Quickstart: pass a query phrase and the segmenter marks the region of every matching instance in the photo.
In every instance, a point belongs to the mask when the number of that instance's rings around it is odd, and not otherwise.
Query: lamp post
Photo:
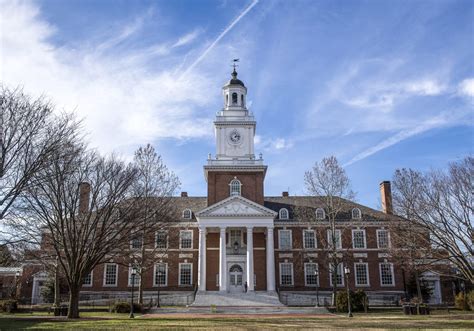
[[[134,307],[133,303],[134,295],[134,286],[136,273],[137,271],[135,267],[133,267],[131,271],[131,281],[132,285],[131,292],[131,301],[130,310],[130,314],[129,318],[134,318]]]
[[[318,270],[315,270],[314,273],[316,280],[316,291],[317,303],[317,307],[320,307],[319,300],[319,274]]]
[[[17,299],[18,291],[18,277],[20,276],[20,272],[18,269],[15,274],[14,284],[15,282],[14,291],[14,299]]]
[[[348,266],[344,267],[344,273],[346,277],[346,287],[347,291],[348,309],[348,317],[353,317],[352,312],[351,302],[349,284],[349,278],[350,270]]]

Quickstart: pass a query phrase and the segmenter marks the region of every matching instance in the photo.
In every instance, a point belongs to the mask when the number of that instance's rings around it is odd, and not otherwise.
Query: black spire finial
[[[233,59],[233,70],[232,75],[233,79],[236,79],[237,77],[236,67],[237,67],[239,66],[235,63],[239,62],[239,59]]]

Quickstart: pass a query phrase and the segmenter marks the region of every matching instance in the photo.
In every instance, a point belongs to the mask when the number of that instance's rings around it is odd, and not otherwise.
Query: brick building
[[[256,157],[254,149],[255,119],[246,106],[247,89],[242,81],[238,79],[234,68],[231,79],[223,88],[224,108],[218,112],[214,123],[215,127],[217,153],[209,156],[203,172],[207,183],[207,197],[190,197],[184,192],[173,200],[177,211],[174,222],[168,231],[152,234],[155,238],[153,246],[147,248],[156,252],[155,266],[145,274],[143,287],[145,296],[152,296],[158,289],[168,295],[176,295],[197,292],[197,298],[210,292],[231,293],[244,293],[246,285],[248,293],[261,292],[279,296],[284,303],[304,303],[313,298],[316,289],[323,300],[329,297],[332,287],[331,272],[327,260],[328,224],[322,197],[290,196],[284,191],[281,196],[269,197],[264,195],[264,181],[267,168],[261,154]],[[394,303],[403,295],[405,282],[403,272],[390,261],[387,250],[390,246],[389,222],[399,222],[400,218],[392,214],[390,182],[381,182],[382,212],[350,201],[343,201],[344,210],[338,214],[337,248],[347,256],[345,264],[351,272],[348,278],[350,289],[364,289],[373,302]],[[98,266],[85,278],[82,293],[84,297],[100,297],[128,295],[131,285],[131,266],[122,260]],[[443,291],[439,277],[431,275],[430,280],[436,302],[440,302]],[[337,286],[343,288],[347,282],[341,264],[338,270]],[[311,220],[297,217],[297,208],[304,208],[314,214]],[[139,249],[141,245],[130,242],[130,250]]]

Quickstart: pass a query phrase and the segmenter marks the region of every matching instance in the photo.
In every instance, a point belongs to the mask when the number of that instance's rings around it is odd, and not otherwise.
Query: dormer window
[[[289,217],[289,213],[287,209],[285,208],[283,208],[279,210],[279,219],[288,219]]]
[[[325,212],[323,208],[317,208],[315,213],[316,215],[316,219],[319,220],[324,220],[325,218]]]
[[[237,93],[233,92],[235,93],[232,93],[232,105],[237,105],[238,101],[238,97]]]
[[[186,209],[184,210],[182,215],[183,219],[191,219],[192,217],[192,213],[190,209]]]
[[[361,219],[361,210],[359,208],[356,208],[352,209],[352,219]]]
[[[230,183],[230,196],[242,195],[241,194],[241,187],[242,185],[240,181],[234,177],[234,178]]]

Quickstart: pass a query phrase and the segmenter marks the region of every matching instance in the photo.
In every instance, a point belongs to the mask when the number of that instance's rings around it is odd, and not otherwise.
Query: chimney
[[[188,197],[188,193],[183,191],[182,193],[181,191],[181,197]]]
[[[88,212],[89,211],[90,197],[90,184],[86,182],[81,182],[79,185],[79,213],[84,214]]]
[[[380,183],[380,189],[382,205],[382,209],[384,213],[389,214],[393,214],[392,196],[391,189],[391,185],[390,181],[384,181]]]
[[[282,193],[282,197],[288,197],[289,196],[289,192],[287,191],[283,191]]]

